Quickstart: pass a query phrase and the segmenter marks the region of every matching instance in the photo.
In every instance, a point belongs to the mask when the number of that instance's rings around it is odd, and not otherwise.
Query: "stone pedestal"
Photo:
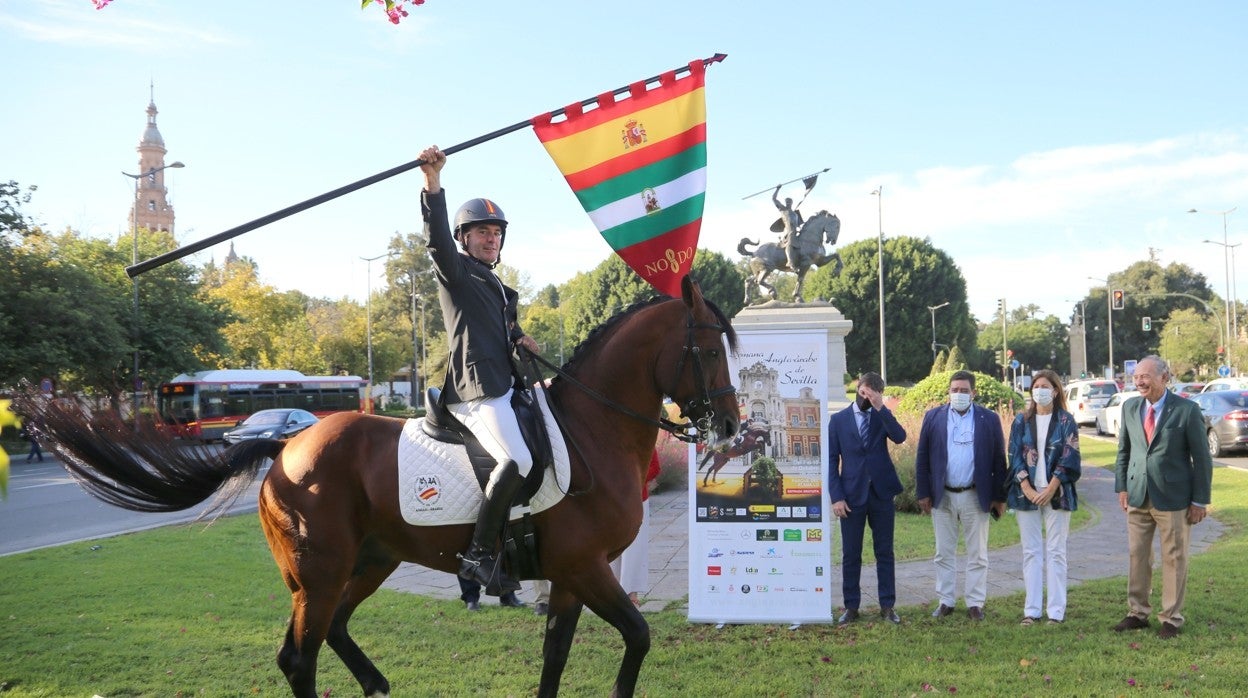
[[[796,303],[771,301],[762,304],[747,306],[731,320],[734,328],[740,335],[759,333],[768,334],[787,332],[824,333],[827,340],[827,382],[830,408],[847,405],[843,388],[846,369],[845,336],[852,330],[853,322],[844,318],[838,309],[826,302]]]

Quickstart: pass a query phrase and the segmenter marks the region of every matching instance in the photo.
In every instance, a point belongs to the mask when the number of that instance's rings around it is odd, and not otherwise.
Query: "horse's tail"
[[[748,238],[742,238],[740,241],[737,249],[739,254],[746,256],[751,256],[752,252],[746,249],[747,244],[757,246],[759,243]]]
[[[111,410],[91,414],[84,406],[68,400],[50,400],[29,393],[14,401],[14,408],[33,424],[66,469],[88,493],[109,504],[138,512],[169,512],[183,510],[199,504],[220,490],[220,495],[200,517],[221,511],[253,482],[266,458],[275,457],[284,446],[284,441],[256,440],[242,443],[222,453],[201,445],[190,445],[174,439],[150,424],[141,430],[135,430]]]

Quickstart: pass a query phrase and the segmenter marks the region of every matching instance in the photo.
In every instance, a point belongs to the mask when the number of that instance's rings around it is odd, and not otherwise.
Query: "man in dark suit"
[[[887,439],[901,445],[907,434],[883,401],[884,381],[878,373],[868,372],[859,377],[856,402],[832,415],[829,422],[828,461],[828,485],[832,511],[841,521],[843,594],[845,610],[837,622],[843,625],[858,619],[861,599],[860,580],[864,534],[867,526],[871,528],[876,564],[880,610],[883,618],[895,624],[901,621],[894,609],[896,599],[893,542],[895,512],[894,499],[903,489],[888,451]]]
[[[1154,534],[1160,537],[1163,586],[1158,620],[1162,623],[1157,636],[1165,640],[1176,637],[1184,623],[1183,612],[1191,526],[1204,519],[1211,496],[1212,463],[1205,439],[1205,427],[1200,408],[1193,402],[1168,391],[1169,371],[1164,361],[1155,355],[1138,361],[1133,380],[1141,395],[1123,403],[1119,448],[1116,463],[1115,489],[1127,518],[1129,557],[1128,584],[1128,615],[1112,629],[1119,632],[1147,627],[1151,610],[1152,554]]]
[[[492,270],[498,264],[508,223],[498,205],[486,198],[471,199],[457,210],[453,237],[439,175],[446,163],[446,155],[434,145],[420,153],[425,184],[420,199],[427,241],[439,284],[439,295],[450,351],[444,397],[448,409],[466,426],[497,462],[490,476],[470,547],[463,555],[459,576],[488,586],[497,569],[496,543],[514,498],[534,464],[510,403],[515,379],[511,355],[514,346],[522,346],[535,353],[539,349],[534,339],[525,335],[516,321],[518,294],[499,280]],[[514,591],[520,586],[509,579],[502,591]]]
[[[950,377],[949,403],[929,410],[923,418],[916,454],[916,497],[921,510],[932,515],[936,543],[935,564],[937,568],[936,589],[940,602],[932,616],[940,619],[953,613],[956,600],[956,554],[959,531],[961,527],[967,553],[965,596],[968,616],[973,620],[983,620],[987,591],[989,515],[998,519],[1005,509],[1007,475],[1004,438],[1000,419],[996,413],[973,403],[975,392],[975,375],[967,371],[957,371]]]

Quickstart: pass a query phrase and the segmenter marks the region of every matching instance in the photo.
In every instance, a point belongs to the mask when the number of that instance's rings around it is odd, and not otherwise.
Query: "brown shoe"
[[[1177,637],[1180,633],[1180,628],[1168,622],[1164,622],[1158,632],[1158,639],[1167,640]]]
[[[1114,632],[1122,632],[1128,630],[1142,629],[1148,627],[1149,624],[1147,619],[1129,615],[1113,627]]]
[[[882,608],[880,614],[883,619],[893,624],[900,624],[901,620],[894,608],[891,607],[887,608]]]
[[[977,606],[972,606],[967,609],[968,618],[974,621],[980,621],[984,620],[984,613],[981,607]]]
[[[858,609],[846,609],[842,615],[838,619],[837,624],[843,626],[858,620],[860,616]]]
[[[932,614],[932,618],[942,618],[951,615],[955,609],[951,606],[941,603],[938,607]]]

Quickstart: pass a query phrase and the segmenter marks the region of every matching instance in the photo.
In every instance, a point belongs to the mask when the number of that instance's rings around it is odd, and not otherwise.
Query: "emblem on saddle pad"
[[[440,498],[441,492],[439,480],[437,476],[431,475],[417,475],[413,481],[415,493],[415,500],[420,504],[426,507],[434,507]]]

